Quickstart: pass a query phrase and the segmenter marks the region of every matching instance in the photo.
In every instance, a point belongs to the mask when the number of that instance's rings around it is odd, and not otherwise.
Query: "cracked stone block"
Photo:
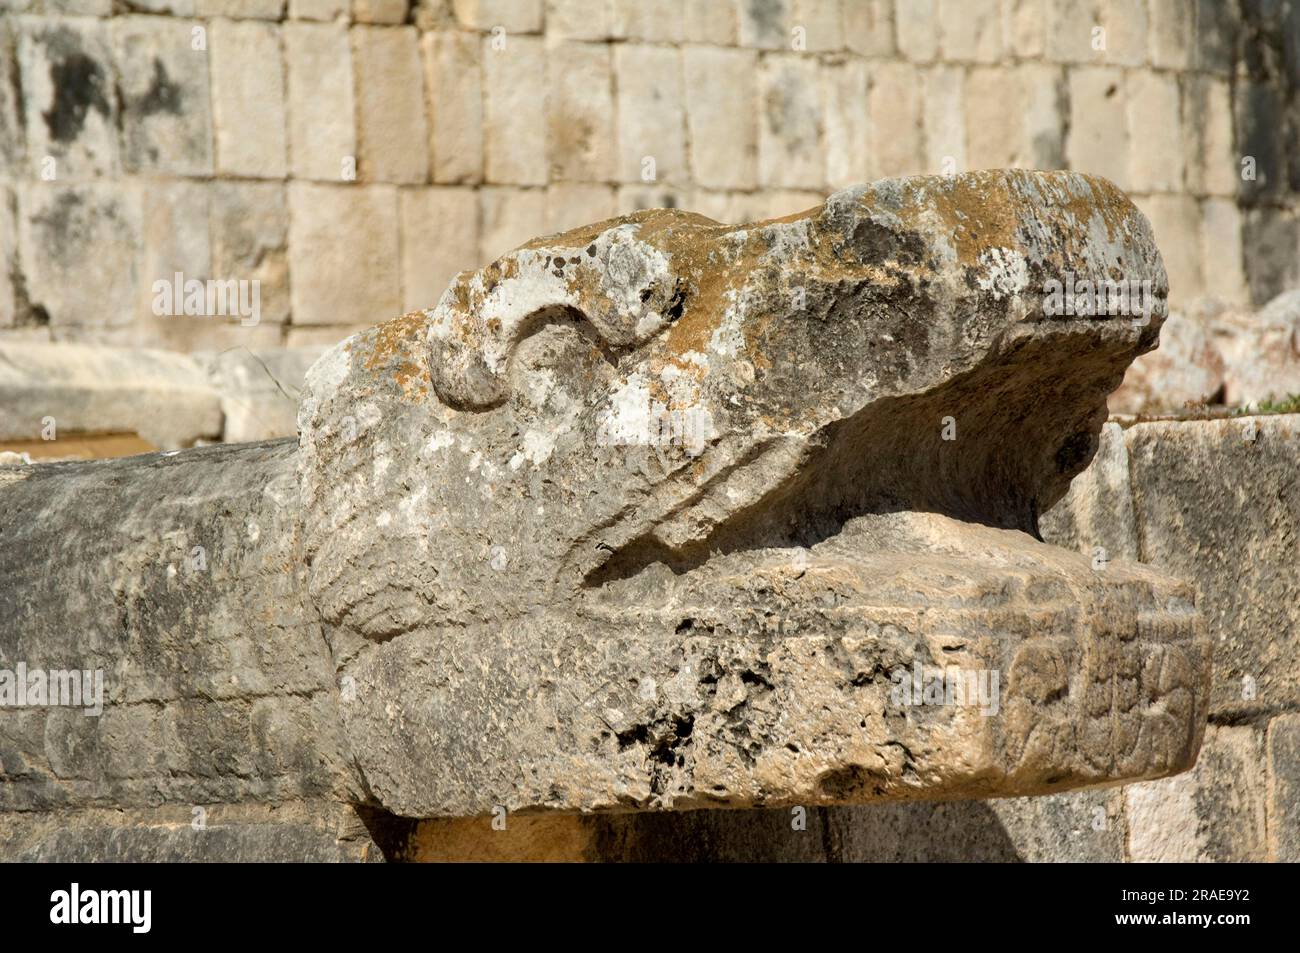
[[[117,125],[119,120],[115,90],[116,78],[108,23],[94,20],[26,18],[20,21],[17,49],[26,129],[29,175],[65,179],[115,175],[119,168]]]
[[[130,173],[161,173],[182,176],[206,176],[212,173],[212,121],[209,100],[208,56],[206,50],[194,50],[191,45],[193,22],[146,17],[127,17],[113,20],[121,109],[123,169]]]
[[[233,349],[199,357],[209,378],[220,394],[223,442],[231,443],[259,441],[295,436],[297,400],[308,368],[321,354],[322,348],[300,347],[261,350]]]
[[[372,840],[363,822],[354,810],[325,800],[305,803],[268,806],[219,805],[203,807],[200,815],[190,806],[175,806],[124,812],[93,808],[53,812],[34,816],[0,815],[0,853],[15,862],[113,863],[272,862],[374,862],[382,859],[381,847]]]
[[[1123,859],[1126,829],[1121,791],[1113,789],[1021,798],[829,808],[831,860],[846,862],[900,863],[957,862],[1115,862]]]
[[[1288,713],[1272,719],[1267,727],[1268,785],[1267,825],[1269,842],[1269,859],[1278,862],[1295,862],[1300,859],[1300,714]]]
[[[26,183],[19,187],[19,244],[26,292],[31,308],[40,310],[55,339],[93,340],[122,343],[131,336],[138,313],[141,263],[138,254],[142,232],[141,195],[134,184],[90,184]]]
[[[4,490],[22,496],[31,518],[8,523],[0,568],[5,646],[18,659],[79,659],[79,668],[103,671],[103,717],[87,717],[78,709],[56,706],[43,711],[47,744],[29,754],[30,774],[0,789],[5,811],[205,804],[352,799],[353,781],[341,751],[334,680],[316,620],[292,594],[296,503],[292,441],[196,449],[189,454],[159,454],[24,468]],[[267,710],[278,711],[280,724],[298,725],[294,735],[269,744]],[[72,506],[79,514],[77,529],[50,532],[49,519]],[[214,492],[223,517],[214,521]],[[239,466],[222,467],[234,454]]]

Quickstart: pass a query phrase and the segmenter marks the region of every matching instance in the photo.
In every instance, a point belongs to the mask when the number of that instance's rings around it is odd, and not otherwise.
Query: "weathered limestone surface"
[[[267,440],[296,434],[297,398],[307,370],[321,354],[320,348],[298,347],[253,352],[242,349],[201,356],[205,370],[220,394],[223,419],[222,440],[227,443]]]
[[[205,378],[199,362],[188,356],[162,351],[124,351],[86,346],[35,344],[7,344],[0,348],[0,440],[22,440],[74,432],[104,433],[123,432],[136,433],[165,450],[191,445],[198,439],[219,437],[222,430],[221,396]]]
[[[357,787],[342,746],[332,665],[314,616],[300,598],[302,568],[297,559],[297,497],[293,440],[217,447],[88,463],[61,463],[0,470],[5,516],[0,528],[0,667],[13,671],[19,661],[45,669],[103,670],[103,715],[92,718],[69,706],[0,708],[0,806],[16,812],[79,808],[345,799]]]
[[[0,642],[5,660],[106,670],[106,712],[98,720],[66,709],[0,710],[5,807],[31,816],[4,836],[39,855],[49,810],[335,801],[408,818],[734,806],[792,807],[1035,794],[1177,773],[1194,763],[1205,721],[1210,647],[1189,584],[1119,559],[1098,573],[1084,556],[1038,541],[1038,521],[1095,453],[1107,396],[1135,355],[1154,346],[1162,317],[1055,319],[1043,313],[1044,282],[1061,274],[1150,280],[1162,303],[1168,286],[1147,222],[1109,183],[1072,174],[996,172],[885,181],[839,193],[809,213],[733,228],[690,213],[655,210],[532,241],[480,272],[460,274],[438,304],[360,333],[326,354],[307,375],[293,441],[2,471],[0,536]],[[900,703],[894,674],[919,668],[1000,679],[984,705]],[[123,848],[184,855],[184,841]]]
[[[1059,269],[1106,275],[1114,261],[1163,290],[1164,275],[1143,219],[1106,183],[1070,175],[994,173],[891,181],[838,194],[819,210],[738,229],[685,213],[651,212],[530,243],[481,272],[461,274],[437,306],[356,336],[312,368],[300,414],[302,483],[310,590],[341,668],[361,687],[344,721],[371,790],[390,811],[415,817],[489,812],[494,806],[591,809],[1014,794],[1180,770],[1194,754],[1207,654],[1187,587],[1118,563],[1108,575],[1026,535],[1092,453],[1107,394],[1132,356],[1153,344],[1159,321],[1045,320],[1040,288]],[[890,712],[890,671],[916,662],[1004,673],[1007,705],[995,719],[949,709]],[[941,439],[947,414],[956,415],[957,441]]]
[[[1065,496],[1043,516],[1039,526],[1043,537],[1051,543],[1080,551],[1093,560],[1094,568],[1102,571],[1112,559],[1137,560],[1139,555],[1130,477],[1129,455],[1123,431],[1119,424],[1109,421],[1101,430],[1097,452],[1088,468],[1075,478]]]
[[[1300,414],[1164,421],[1105,426],[1098,456],[1041,524],[1046,539],[1097,557],[1122,545],[1143,561],[1195,584],[1213,648],[1214,670],[1206,740],[1195,770],[1177,777],[1123,787],[1129,860],[1282,861],[1296,857],[1295,723],[1300,705],[1296,606],[1300,604],[1294,547],[1300,513],[1293,477],[1300,458]]]
[[[84,862],[88,863],[145,862],[376,862],[385,857],[354,810],[332,801],[308,801],[266,805],[220,805],[121,811],[97,809],[41,815],[33,819],[26,815],[0,815],[0,858],[15,862]]]
[[[1214,646],[1215,669],[1210,711],[1227,716],[1243,716],[1300,707],[1300,586],[1297,581],[1295,546],[1300,533],[1300,487],[1296,481],[1297,447],[1300,442],[1300,415],[1280,415],[1193,422],[1154,422],[1133,427],[1127,435],[1140,559],[1197,585],[1205,597],[1201,605]],[[1206,486],[1205,473],[1215,473],[1214,482]]]
[[[258,349],[234,348],[215,353],[188,355],[145,349],[116,349],[63,345],[0,343],[0,442],[41,446],[40,456],[63,460],[70,441],[104,435],[137,435],[155,448],[170,450],[216,441],[235,443],[296,435],[297,398],[308,367],[323,353],[320,347]]]

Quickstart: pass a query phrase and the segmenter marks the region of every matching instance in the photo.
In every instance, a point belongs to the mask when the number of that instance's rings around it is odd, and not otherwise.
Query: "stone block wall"
[[[1181,861],[1300,861],[1300,832],[1296,800],[1300,769],[1300,587],[1297,581],[1295,549],[1300,533],[1300,486],[1294,477],[1300,453],[1300,414],[1278,414],[1207,420],[1161,420],[1122,427],[1107,423],[1095,461],[1072,485],[1067,497],[1045,517],[1042,531],[1047,540],[1092,554],[1094,567],[1102,573],[1112,559],[1137,559],[1196,584],[1213,641],[1213,675],[1209,724],[1197,765],[1185,775],[1122,787],[1119,806],[1127,834],[1127,859]]]
[[[478,266],[536,235],[651,206],[687,207],[723,221],[753,220],[806,209],[835,188],[885,176],[1002,166],[1065,167],[1103,174],[1131,192],[1154,224],[1178,305],[1206,298],[1257,304],[1300,282],[1300,101],[1300,0],[513,0],[0,0],[0,337],[198,350],[325,344],[408,309],[432,306],[455,271]],[[258,282],[259,320],[156,314],[154,281],[182,278]]]

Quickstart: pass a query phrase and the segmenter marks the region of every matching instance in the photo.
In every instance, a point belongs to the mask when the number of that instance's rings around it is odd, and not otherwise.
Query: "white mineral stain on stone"
[[[1029,282],[1028,264],[1023,254],[1014,249],[997,246],[983,250],[977,259],[984,270],[976,279],[978,285],[982,290],[990,291],[998,298],[1019,293],[1027,287]]]
[[[532,405],[539,407],[544,406],[556,389],[556,382],[554,374],[550,369],[543,368],[521,376],[526,398]]]
[[[399,510],[405,519],[414,520],[417,509],[427,494],[428,489],[425,485],[420,487],[402,499],[398,506]]]
[[[601,412],[598,419],[598,442],[604,445],[624,445],[644,443],[650,431],[650,411],[652,400],[648,384],[640,372],[636,372],[610,393],[609,406]]]
[[[711,336],[709,346],[711,352],[725,358],[733,358],[744,349],[745,342],[743,332],[745,313],[743,288],[740,292],[733,289],[726,292],[725,296],[729,302],[718,325]]]
[[[669,258],[659,250],[636,238],[641,226],[629,223],[612,229],[605,233],[598,242],[598,257],[602,259],[605,267],[601,272],[600,292],[624,315],[642,315],[641,292],[659,282],[672,279]]]
[[[554,432],[546,432],[530,430],[524,434],[523,449],[523,455],[527,460],[535,465],[543,463],[552,456],[558,434]]]
[[[425,448],[426,453],[431,454],[451,446],[455,443],[455,435],[450,431],[445,429],[436,432],[429,438]]]

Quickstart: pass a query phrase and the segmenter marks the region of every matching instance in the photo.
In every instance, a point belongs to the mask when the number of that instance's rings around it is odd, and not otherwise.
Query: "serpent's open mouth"
[[[1117,383],[1113,369],[1116,352],[1131,346],[1120,329],[1080,321],[1072,336],[1076,341],[1067,378],[1059,341],[1048,345],[1027,335],[991,350],[986,361],[929,392],[872,401],[850,417],[836,420],[809,435],[788,434],[745,440],[730,438],[708,447],[698,460],[678,471],[689,477],[674,485],[675,472],[645,506],[602,531],[599,556],[607,557],[588,570],[582,583],[589,588],[632,577],[657,564],[684,573],[721,554],[784,547],[808,548],[837,536],[849,521],[861,516],[911,512],[937,513],[974,524],[1021,530],[1038,537],[1038,516],[1056,502],[1075,472],[1091,458],[1105,407],[1101,401],[1090,407],[1052,399],[1054,391],[1106,393]],[[645,526],[651,520],[652,528],[628,537],[628,526]]]

